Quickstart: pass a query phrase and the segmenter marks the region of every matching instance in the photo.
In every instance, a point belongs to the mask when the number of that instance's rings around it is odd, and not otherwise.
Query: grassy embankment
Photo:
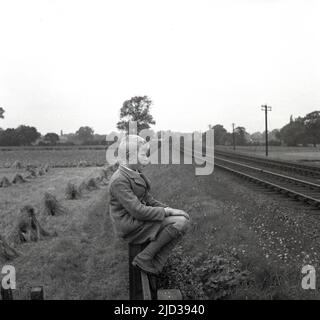
[[[185,298],[201,299],[276,299],[299,298],[319,298],[319,291],[308,292],[301,289],[301,261],[287,264],[284,259],[270,259],[265,253],[260,237],[261,232],[255,232],[254,223],[263,209],[252,201],[248,201],[233,190],[229,184],[232,178],[224,180],[224,174],[217,171],[212,176],[195,176],[192,166],[182,165],[168,165],[146,170],[154,183],[154,191],[160,198],[171,206],[181,208],[189,212],[192,217],[192,223],[191,230],[176,249],[166,270],[168,276],[164,275],[162,283],[166,286],[179,287],[183,292]],[[265,225],[256,223],[256,229],[263,232]],[[281,222],[273,226],[281,234],[282,227]],[[263,208],[266,216],[271,215],[267,208]]]

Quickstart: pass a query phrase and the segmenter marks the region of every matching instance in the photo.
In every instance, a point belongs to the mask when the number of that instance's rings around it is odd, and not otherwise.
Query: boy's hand
[[[187,219],[190,220],[190,218],[189,214],[184,211],[179,209],[175,209],[167,207],[166,209],[165,207],[165,210],[167,214],[167,216],[183,216]]]

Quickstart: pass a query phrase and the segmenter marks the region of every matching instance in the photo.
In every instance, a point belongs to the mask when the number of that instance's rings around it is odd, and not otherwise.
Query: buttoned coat
[[[150,192],[150,182],[145,176],[138,172],[129,169],[123,166],[119,166],[117,170],[112,176],[109,183],[109,193],[110,197],[109,204],[109,213],[116,233],[125,240],[131,243],[140,244],[145,242],[154,240],[161,227],[161,224],[165,217],[165,209],[166,205],[154,199]]]

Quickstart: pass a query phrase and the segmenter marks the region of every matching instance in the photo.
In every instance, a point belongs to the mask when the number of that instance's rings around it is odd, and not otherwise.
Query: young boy
[[[118,149],[119,167],[110,180],[109,186],[110,200],[109,206],[111,219],[118,235],[128,242],[134,244],[140,244],[149,242],[145,249],[136,256],[131,264],[150,274],[157,274],[161,272],[166,261],[171,251],[181,236],[186,232],[189,222],[190,217],[187,213],[181,210],[171,208],[153,198],[150,192],[150,182],[141,172],[142,168],[149,164],[149,145],[142,137],[135,135],[128,135],[121,141]]]

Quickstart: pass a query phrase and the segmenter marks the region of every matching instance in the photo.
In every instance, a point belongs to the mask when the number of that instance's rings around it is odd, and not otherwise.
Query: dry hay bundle
[[[109,184],[109,180],[105,178],[103,178],[101,182],[103,185],[108,185]]]
[[[56,197],[48,192],[47,191],[44,195],[43,200],[43,212],[48,215],[54,216],[58,214],[63,214],[65,211],[63,207],[58,201]]]
[[[70,182],[67,185],[65,192],[66,199],[71,200],[77,199],[81,197],[81,192],[79,188],[74,184]]]
[[[48,172],[50,167],[49,164],[45,164],[43,167],[44,172],[48,173],[46,172]]]
[[[4,168],[9,169],[7,168],[11,168],[11,163],[7,162],[4,164]]]
[[[0,187],[5,188],[11,186],[11,184],[7,177],[3,177],[0,182]]]
[[[13,179],[12,182],[14,184],[20,184],[26,182],[26,181],[20,174],[16,174]]]
[[[30,205],[26,205],[21,209],[14,236],[15,242],[18,243],[34,241],[39,241],[43,237],[53,236],[48,232],[43,229],[40,224],[36,217],[35,213],[35,209]]]
[[[87,184],[84,180],[83,183],[82,181],[78,188],[79,192],[81,193],[85,190],[87,190]]]
[[[88,162],[84,160],[80,160],[78,163],[78,167],[88,167],[89,166]]]
[[[90,179],[86,181],[86,189],[89,190],[93,190],[98,189],[98,184],[96,179],[94,178],[90,178]]]
[[[34,170],[38,167],[36,165],[32,164],[28,163],[30,164],[27,164],[26,169],[28,172],[30,169],[34,169]]]
[[[4,263],[3,262],[11,260],[19,256],[19,253],[14,249],[10,246],[8,244],[2,236],[0,234],[0,262]]]
[[[20,161],[16,160],[11,166],[11,168],[16,169],[21,169],[22,167],[22,165]]]
[[[40,168],[38,172],[38,175],[41,176],[45,175],[45,172],[43,168]]]
[[[97,183],[103,182],[102,181],[105,177],[103,170],[101,170],[101,172],[99,174],[96,178]]]
[[[25,178],[35,178],[37,175],[36,171],[36,167],[29,165],[28,165],[26,170],[28,170],[26,171],[30,174]]]
[[[103,169],[102,168],[104,175],[104,177],[107,179],[109,179],[116,170],[118,169],[119,165],[117,162],[116,164],[108,166],[107,168]]]

